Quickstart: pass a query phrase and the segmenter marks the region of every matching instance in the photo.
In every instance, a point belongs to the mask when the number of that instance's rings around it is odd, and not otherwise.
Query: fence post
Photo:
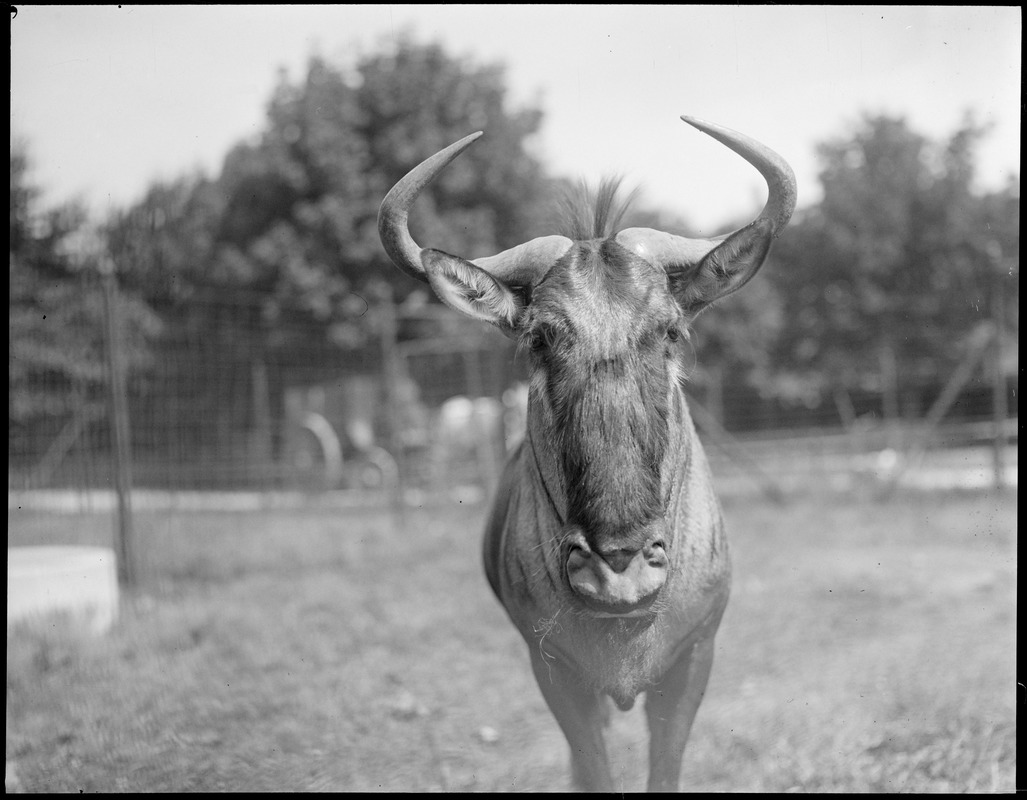
[[[997,490],[1004,489],[1004,452],[1006,443],[1005,424],[1008,413],[1005,376],[1003,366],[1004,308],[1001,282],[1002,256],[1001,244],[993,240],[988,243],[987,249],[991,270],[991,314],[994,327],[994,339],[992,353],[992,367],[993,395],[992,412],[994,428],[992,442],[994,485]]]
[[[120,335],[121,323],[119,316],[117,286],[113,261],[107,253],[102,253],[98,266],[101,281],[106,329],[105,344],[107,367],[107,384],[111,414],[110,424],[112,460],[117,507],[115,537],[119,581],[126,586],[135,585],[136,575],[132,543],[131,484],[131,461],[127,402],[124,371],[121,361]]]
[[[380,291],[379,314],[379,327],[382,383],[385,417],[388,429],[384,448],[396,464],[394,485],[390,487],[393,503],[399,525],[403,524],[405,472],[406,466],[400,437],[399,384],[404,371],[398,346],[399,321],[392,286],[384,283]]]
[[[261,330],[261,342],[259,351],[250,355],[250,380],[253,414],[253,424],[247,443],[248,452],[247,457],[250,467],[247,479],[255,480],[261,488],[277,487],[277,473],[273,466],[273,439],[270,397],[270,382],[267,364],[263,349],[263,330]]]

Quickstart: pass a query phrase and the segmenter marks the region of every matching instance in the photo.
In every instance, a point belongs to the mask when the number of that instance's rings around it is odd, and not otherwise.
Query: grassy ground
[[[372,511],[138,515],[139,552],[145,556],[141,588],[127,597],[115,630],[100,639],[82,638],[58,621],[44,631],[8,631],[6,788],[30,791],[242,791],[247,790],[444,791],[561,790],[569,787],[566,746],[534,685],[523,644],[488,591],[479,563],[480,506],[411,511],[403,521]],[[734,593],[718,639],[718,661],[685,758],[683,787],[703,791],[1013,791],[1015,771],[1015,495],[903,494],[884,504],[836,497],[795,499],[783,506],[733,499],[726,509],[735,561]],[[109,543],[109,517],[9,513],[10,544]],[[624,791],[644,788],[646,740],[641,706],[614,719],[609,738]]]

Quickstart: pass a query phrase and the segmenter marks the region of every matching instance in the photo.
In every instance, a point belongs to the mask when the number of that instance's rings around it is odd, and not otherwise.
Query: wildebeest
[[[472,134],[425,160],[390,189],[379,212],[379,232],[386,251],[401,270],[429,284],[445,304],[516,337],[531,354],[527,435],[505,467],[485,530],[484,567],[492,589],[527,643],[535,680],[570,744],[573,780],[582,790],[614,790],[603,737],[609,698],[626,711],[643,691],[650,736],[648,789],[677,790],[684,748],[710,673],[716,632],[728,599],[730,566],[720,507],[683,392],[683,344],[695,315],[754,276],[795,207],[795,177],[786,162],[762,143],[718,125],[682,116],[685,121],[729,147],[758,169],[769,186],[768,201],[756,221],[717,239],[692,239],[644,228],[616,229],[622,215],[614,202],[615,182],[605,182],[564,235],[543,236],[495,255],[471,260],[417,245],[407,227],[408,208],[424,187],[482,133]]]

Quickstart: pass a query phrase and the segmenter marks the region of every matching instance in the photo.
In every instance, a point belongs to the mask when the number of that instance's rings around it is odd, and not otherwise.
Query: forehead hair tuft
[[[566,192],[560,205],[560,213],[563,234],[574,240],[607,239],[617,232],[622,219],[638,193],[636,188],[624,199],[618,197],[623,177],[617,176],[608,176],[601,179],[597,187],[592,187],[582,181],[573,189]]]

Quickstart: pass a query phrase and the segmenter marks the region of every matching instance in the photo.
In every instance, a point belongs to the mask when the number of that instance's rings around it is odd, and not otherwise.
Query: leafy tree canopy
[[[964,342],[976,325],[990,318],[989,299],[994,292],[1014,297],[1018,251],[1018,183],[983,196],[973,191],[975,144],[988,132],[969,117],[947,141],[933,142],[912,130],[903,118],[866,115],[852,134],[826,142],[818,148],[823,201],[792,222],[774,250],[780,267],[768,272],[782,299],[785,320],[774,357],[779,388],[797,394],[829,395],[832,387],[884,389],[882,374],[891,371],[897,382],[924,382],[951,369],[964,352]],[[1006,267],[999,267],[991,252],[1000,248]]]
[[[487,133],[427,189],[411,215],[412,232],[423,242],[472,257],[495,252],[537,234],[539,194],[545,186],[538,163],[525,149],[525,142],[538,128],[542,114],[536,109],[509,110],[501,67],[481,66],[450,57],[439,46],[402,40],[390,51],[367,56],[347,71],[314,56],[300,82],[282,74],[268,105],[266,127],[255,140],[238,144],[226,157],[221,175],[212,182],[199,177],[153,187],[143,202],[123,215],[110,231],[131,282],[170,301],[197,290],[241,296],[250,291],[263,297],[260,324],[276,329],[277,344],[289,347],[288,321],[323,323],[327,339],[342,347],[359,347],[376,333],[368,308],[379,302],[387,286],[398,300],[420,287],[390,263],[379,242],[376,224],[379,203],[393,183],[423,159],[476,129]],[[308,328],[291,343],[300,348],[310,341]]]
[[[40,208],[40,190],[31,182],[28,149],[24,142],[14,141],[11,150],[9,285],[9,417],[12,427],[35,420],[83,410],[83,406],[103,390],[105,317],[102,296],[96,281],[90,279],[98,274],[100,246],[95,233],[88,230],[86,209],[74,202],[50,209]],[[147,357],[147,339],[156,334],[161,324],[140,300],[123,296],[119,306],[123,354],[127,366],[144,364]]]

